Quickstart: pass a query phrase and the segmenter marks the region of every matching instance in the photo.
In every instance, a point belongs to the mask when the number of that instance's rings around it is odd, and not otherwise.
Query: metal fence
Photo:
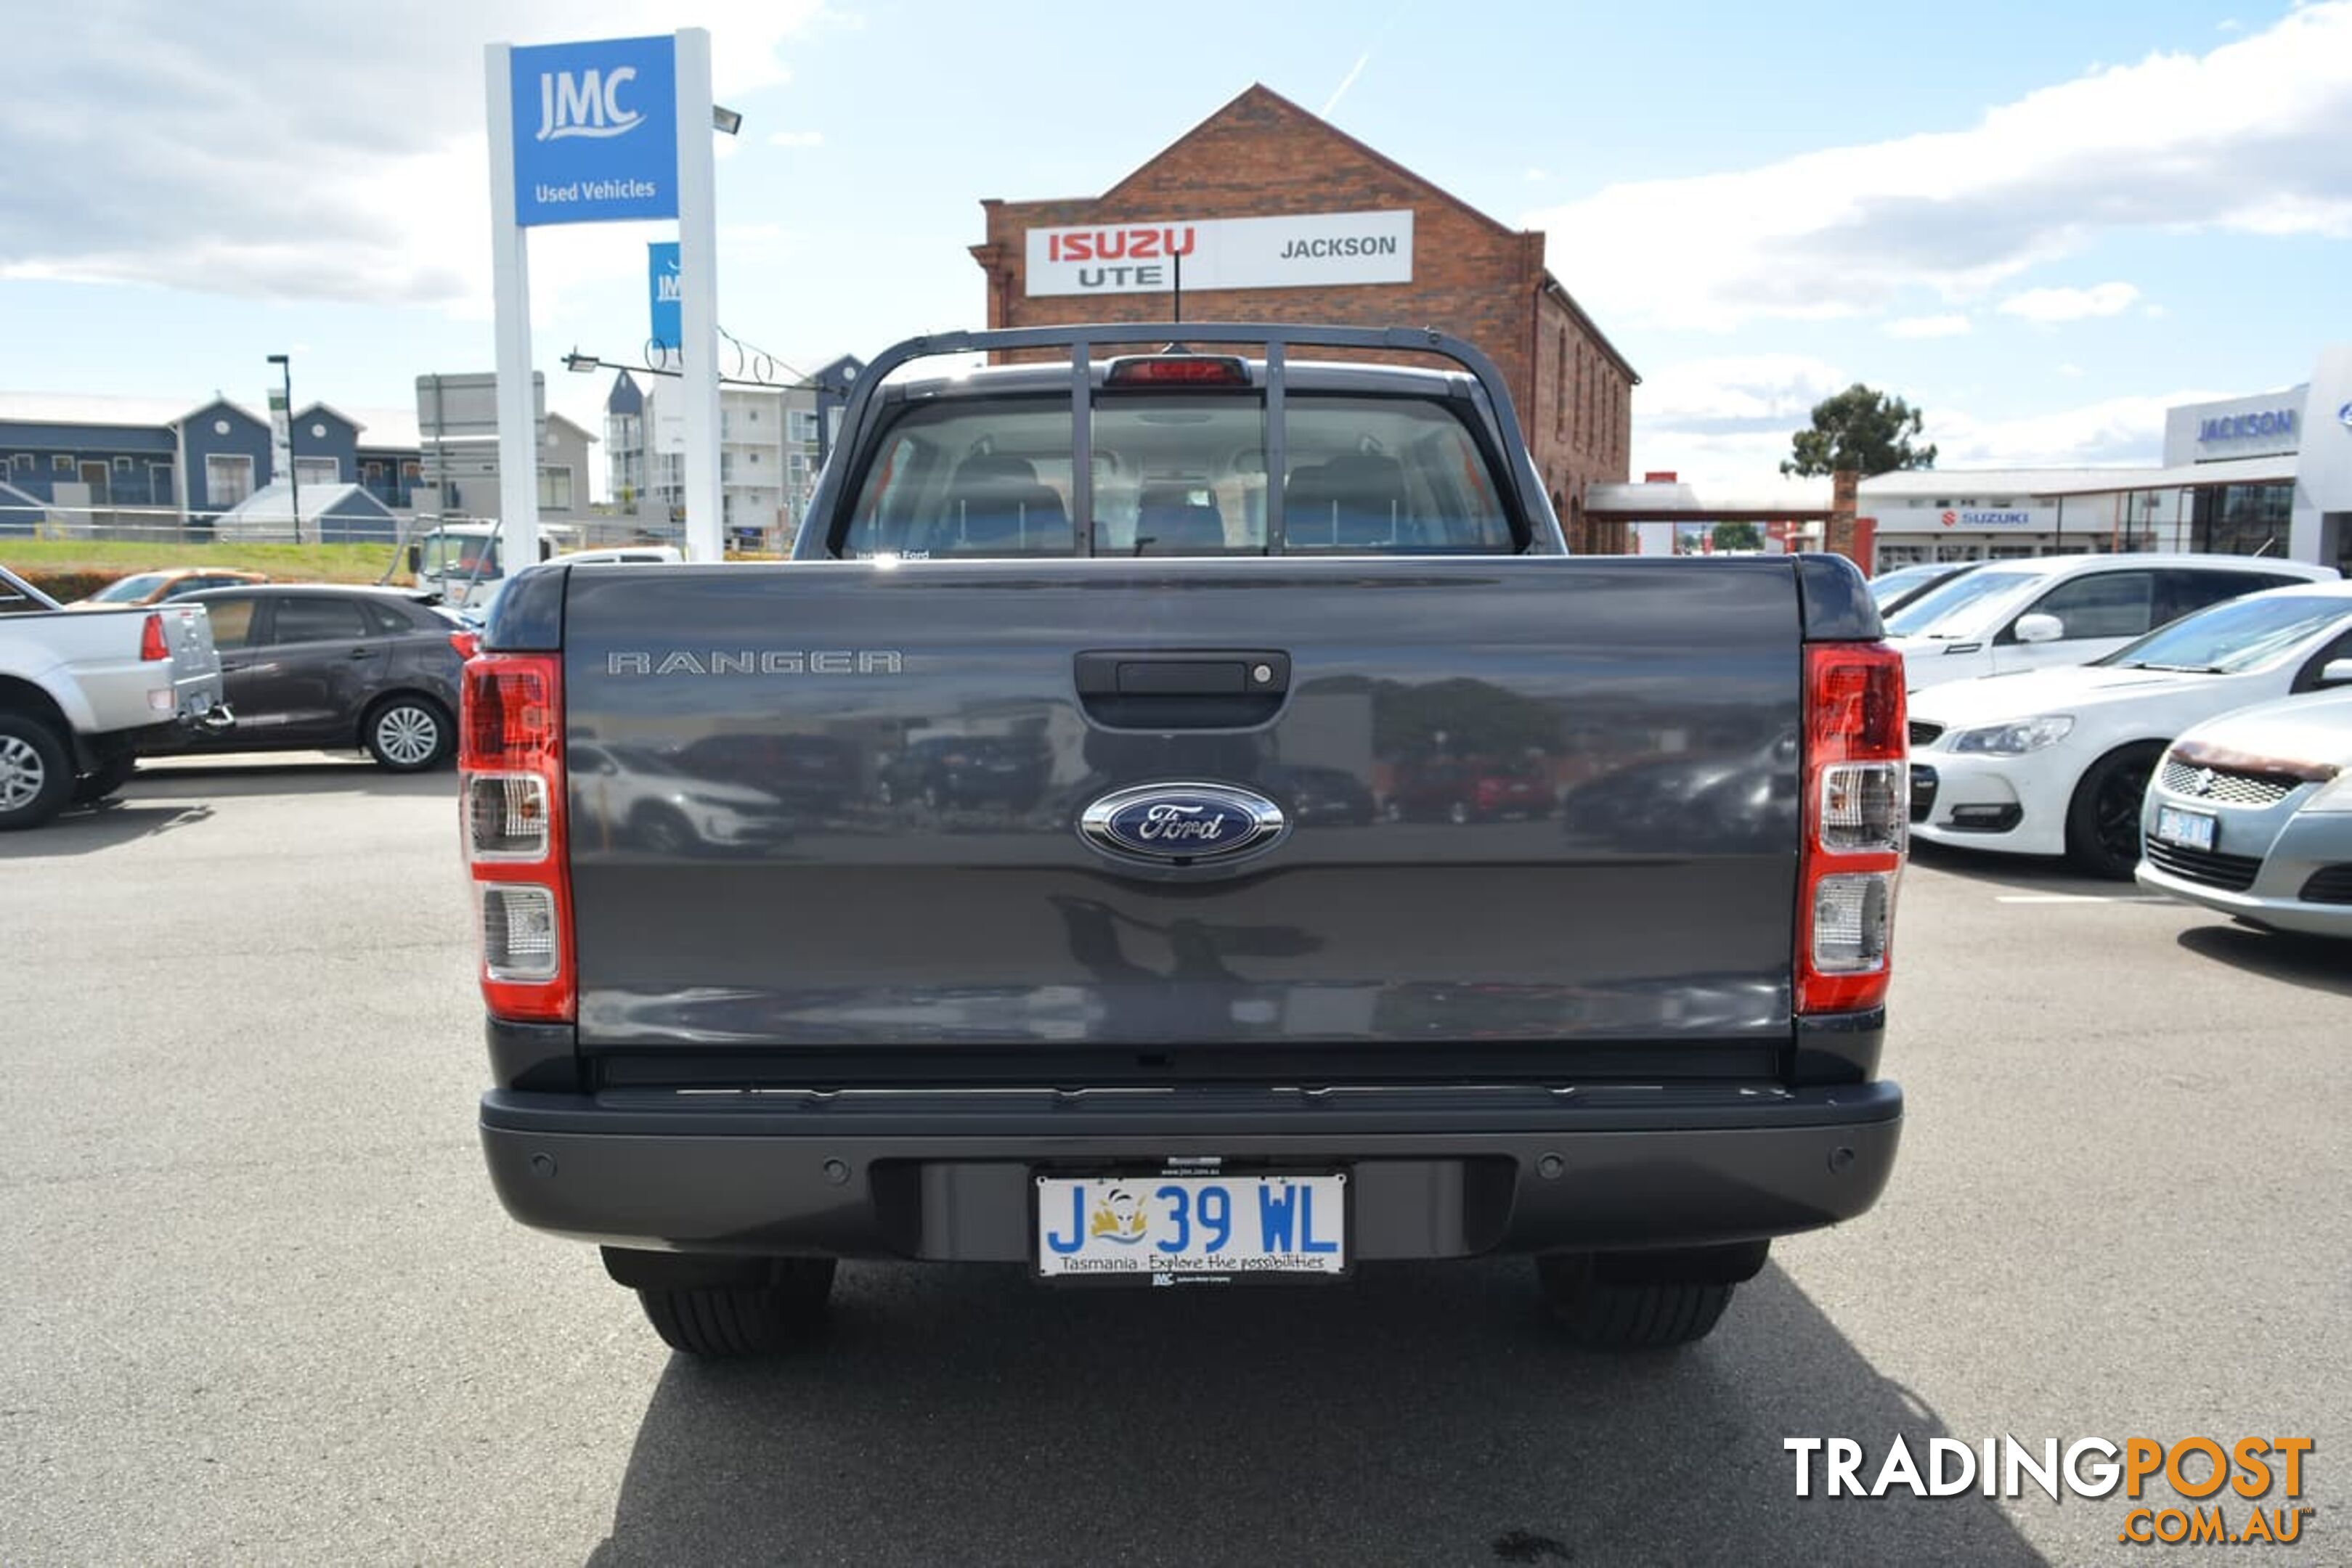
[[[169,507],[79,507],[13,502],[0,496],[0,554],[13,540],[131,542],[177,548],[228,544],[375,544],[394,552],[432,529],[446,525],[494,526],[495,518],[457,513],[396,514],[390,518],[304,516],[298,526],[290,517],[238,517],[184,514]],[[592,515],[541,519],[542,535],[554,539],[559,549],[619,547],[631,544],[682,544],[683,527],[629,517]]]

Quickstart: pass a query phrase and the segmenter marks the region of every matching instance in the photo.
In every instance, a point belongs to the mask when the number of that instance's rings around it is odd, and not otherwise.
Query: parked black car
[[[1040,745],[1011,737],[955,736],[918,737],[879,768],[877,794],[885,806],[916,800],[935,810],[992,806],[1020,811],[1035,804],[1048,776],[1051,759]]]
[[[801,811],[817,815],[837,814],[854,793],[857,773],[856,754],[848,745],[836,737],[812,734],[736,734],[703,737],[686,746],[674,759],[679,771],[690,777],[762,791]]]
[[[1294,820],[1302,826],[1339,824],[1365,825],[1373,821],[1378,811],[1375,798],[1356,775],[1345,769],[1332,767],[1286,764],[1271,766],[1264,773],[1276,798],[1287,806]]]
[[[166,743],[183,752],[362,748],[391,771],[418,771],[446,763],[455,750],[459,673],[471,634],[455,616],[415,591],[320,585],[258,585],[187,594],[184,601],[205,604],[222,664],[226,699],[236,718],[233,727]]]

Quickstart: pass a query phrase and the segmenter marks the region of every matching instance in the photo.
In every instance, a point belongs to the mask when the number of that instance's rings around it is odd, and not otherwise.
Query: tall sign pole
[[[488,121],[491,178],[496,391],[501,546],[506,561],[517,569],[538,561],[538,432],[535,418],[528,277],[528,230],[518,222],[516,140],[511,47],[495,43],[487,47]]]
[[[719,370],[718,353],[712,77],[709,33],[689,27],[676,34],[676,81],[681,326],[681,392],[684,401],[686,538],[688,559],[715,561],[723,559],[724,538],[721,494]]]

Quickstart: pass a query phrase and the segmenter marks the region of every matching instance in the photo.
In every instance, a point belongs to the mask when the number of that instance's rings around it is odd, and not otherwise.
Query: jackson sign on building
[[[1175,220],[1028,229],[1025,235],[1025,290],[1030,297],[1166,292],[1180,279],[1187,290],[1302,287],[1412,281],[1413,213],[1408,209],[1226,219]]]

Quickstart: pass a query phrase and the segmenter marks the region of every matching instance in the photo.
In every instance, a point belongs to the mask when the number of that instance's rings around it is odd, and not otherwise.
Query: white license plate
[[[2159,805],[2154,834],[2160,841],[2203,851],[2212,851],[2216,841],[2217,819],[2213,816]]]
[[[1036,1256],[1040,1275],[1063,1278],[1269,1274],[1337,1275],[1347,1270],[1347,1176],[1337,1172],[1223,1175],[1127,1175],[1037,1178]]]

